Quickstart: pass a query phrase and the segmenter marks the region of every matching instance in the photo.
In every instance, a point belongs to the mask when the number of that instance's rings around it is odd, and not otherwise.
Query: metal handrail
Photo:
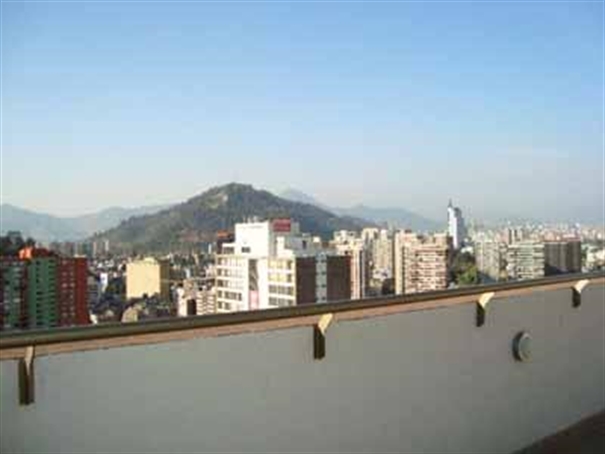
[[[499,283],[413,294],[374,297],[366,299],[339,301],[254,311],[172,318],[145,320],[135,323],[113,323],[85,326],[9,332],[0,333],[0,350],[20,347],[83,341],[138,335],[163,333],[167,332],[271,321],[294,318],[385,307],[388,306],[436,301],[482,294],[486,292],[497,292],[576,282],[580,280],[605,278],[605,271],[560,275],[531,280]]]

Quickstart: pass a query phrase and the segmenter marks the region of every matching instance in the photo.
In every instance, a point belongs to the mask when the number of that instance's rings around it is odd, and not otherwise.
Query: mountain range
[[[390,225],[418,230],[431,230],[440,228],[438,223],[404,209],[390,208],[375,208],[359,205],[348,208],[331,208],[303,192],[292,189],[283,192],[280,197],[266,191],[256,189],[249,185],[233,183],[211,189],[182,203],[174,205],[159,205],[130,208],[113,207],[95,213],[73,217],[60,217],[24,209],[6,203],[0,206],[2,234],[12,230],[20,230],[24,237],[32,237],[41,242],[83,240],[88,238],[109,239],[112,245],[129,249],[137,248],[143,251],[164,250],[211,239],[217,230],[232,228],[234,223],[256,216],[260,218],[281,217],[291,217],[300,222],[302,230],[328,238],[337,229],[355,229],[375,225]]]
[[[101,234],[95,235],[93,239],[108,239],[112,247],[130,252],[166,252],[190,247],[204,241],[213,241],[218,230],[232,230],[234,224],[255,217],[263,219],[287,217],[299,222],[302,231],[321,236],[325,239],[330,238],[335,229],[358,230],[373,223],[346,216],[340,216],[311,204],[290,201],[263,190],[258,190],[249,185],[232,183],[224,186],[215,187],[182,203],[165,209],[156,213],[133,217],[123,221],[117,226]]]
[[[402,208],[379,208],[369,207],[365,205],[359,204],[346,208],[330,207],[320,202],[313,197],[305,193],[295,189],[287,189],[280,194],[281,197],[290,200],[314,205],[335,213],[341,216],[348,216],[367,220],[380,225],[386,225],[398,228],[407,228],[418,231],[430,231],[442,229],[445,225],[434,220],[422,216],[418,214]]]
[[[155,213],[167,207],[167,205],[158,205],[133,208],[114,207],[102,210],[98,212],[74,217],[61,217],[20,208],[10,204],[1,204],[0,209],[0,224],[2,234],[14,230],[20,231],[24,237],[31,237],[43,242],[58,241],[75,241],[87,238],[94,234],[114,227],[130,217]]]

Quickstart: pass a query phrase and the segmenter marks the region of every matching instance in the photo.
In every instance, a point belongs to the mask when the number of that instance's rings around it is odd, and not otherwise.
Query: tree
[[[16,257],[20,251],[26,244],[20,235],[8,235],[0,237],[0,256]]]
[[[476,285],[480,282],[479,275],[475,263],[475,258],[470,252],[456,252],[452,260],[451,273],[451,280],[460,286]]]
[[[480,281],[479,276],[477,269],[475,265],[471,265],[468,269],[458,276],[457,284],[461,286],[477,285]]]

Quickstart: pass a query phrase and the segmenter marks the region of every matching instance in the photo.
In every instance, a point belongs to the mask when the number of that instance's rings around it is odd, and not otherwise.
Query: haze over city
[[[304,191],[330,206],[368,205],[403,207],[440,220],[448,199],[453,197],[473,219],[524,217],[535,219],[598,222],[603,220],[603,4],[596,2],[526,3],[488,2],[388,3],[366,4],[314,2],[154,3],[2,2],[2,202],[58,215],[76,215],[112,206],[133,206],[180,202],[215,185],[237,181],[279,192],[289,187]]]

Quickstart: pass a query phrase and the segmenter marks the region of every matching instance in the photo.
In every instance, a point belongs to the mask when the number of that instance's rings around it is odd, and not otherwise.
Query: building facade
[[[65,258],[67,257],[57,257],[57,280],[58,288],[57,313],[58,325],[65,326],[87,324],[89,319],[88,308],[88,278],[87,259],[83,257]]]
[[[183,280],[183,286],[177,289],[177,316],[207,315],[216,313],[216,290],[210,286],[206,279],[200,278],[187,278]]]
[[[475,242],[474,248],[477,270],[480,275],[481,283],[498,281],[502,278],[505,271],[506,245],[494,239],[483,239]]]
[[[334,259],[335,251],[324,250],[320,239],[300,233],[299,225],[288,219],[276,219],[271,221],[242,223],[235,225],[235,241],[231,243],[223,243],[221,249],[223,253],[216,256],[216,296],[218,312],[229,312],[281,307],[350,298],[350,269],[347,264],[349,259]],[[330,280],[346,278],[347,292]],[[340,270],[344,266],[348,272]]]
[[[3,259],[0,263],[0,329],[8,329],[49,328],[59,326],[83,325],[89,323],[87,284],[87,259],[80,257],[62,257],[46,249],[29,247],[19,251],[19,258]]]
[[[339,235],[336,231],[332,245],[338,254],[349,258],[350,262],[350,277],[351,287],[350,291],[352,299],[361,299],[367,296],[371,273],[371,252],[372,244],[369,244],[362,239],[356,236],[345,236]]]
[[[452,240],[452,245],[454,250],[458,250],[464,245],[464,241],[466,236],[466,229],[464,220],[461,209],[453,206],[450,199],[447,210],[448,216],[448,233]]]
[[[561,241],[549,241],[544,243],[545,275],[552,275],[568,273],[578,273],[582,271],[582,252],[580,240],[565,240]]]
[[[2,257],[0,260],[0,329],[24,328],[27,327],[27,298],[26,294],[27,284],[27,271],[26,262],[12,257]]]
[[[386,229],[380,229],[378,236],[373,242],[372,247],[372,255],[373,273],[384,277],[385,278],[391,278],[393,275],[394,247],[392,232]]]
[[[516,280],[536,279],[544,276],[545,266],[545,251],[543,243],[531,241],[521,241],[516,243],[509,245],[507,249],[507,263],[506,268],[509,279]]]
[[[144,259],[133,261],[128,263],[126,269],[126,295],[127,299],[157,296],[164,301],[168,301],[170,297],[170,267],[167,261],[149,257]]]
[[[395,238],[396,245],[395,276],[395,290],[396,294],[417,293],[434,290],[447,289],[449,279],[451,244],[451,239],[445,234],[437,234],[429,236],[420,235],[407,231],[398,233]]]

